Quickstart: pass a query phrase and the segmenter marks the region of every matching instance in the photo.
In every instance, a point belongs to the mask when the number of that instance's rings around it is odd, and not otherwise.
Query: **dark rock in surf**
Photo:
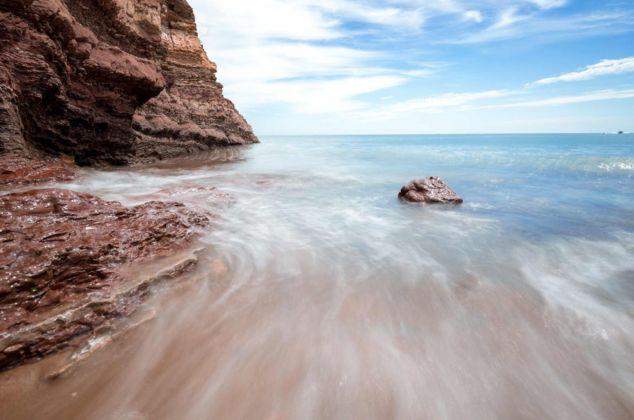
[[[432,176],[427,178],[412,181],[403,187],[398,195],[401,200],[418,203],[441,204],[459,204],[463,202],[462,198],[457,195],[444,181],[437,177]]]

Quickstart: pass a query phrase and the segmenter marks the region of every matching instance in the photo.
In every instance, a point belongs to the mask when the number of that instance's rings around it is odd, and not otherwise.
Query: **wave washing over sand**
[[[71,373],[51,381],[40,379],[56,369],[61,355],[5,373],[0,379],[1,409],[12,418],[32,418],[35,412],[50,418],[269,418],[632,419],[634,412],[634,183],[632,171],[598,169],[634,159],[633,136],[461,136],[265,138],[263,143],[245,150],[228,149],[203,159],[177,161],[152,168],[104,172],[88,169],[68,187],[132,205],[152,199],[174,199],[216,215],[196,246],[200,261],[192,280],[153,298],[144,308],[149,320],[76,364]],[[401,185],[413,178],[440,174],[465,200],[463,207],[424,207],[400,203],[395,197]]]

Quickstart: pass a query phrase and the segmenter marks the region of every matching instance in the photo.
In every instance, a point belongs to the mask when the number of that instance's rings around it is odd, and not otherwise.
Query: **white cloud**
[[[422,63],[427,44],[440,32],[446,39],[463,36],[457,43],[486,42],[552,32],[583,31],[609,27],[616,21],[628,20],[622,15],[602,15],[542,18],[552,10],[567,5],[565,0],[387,0],[189,0],[196,12],[200,36],[209,55],[218,65],[218,78],[225,86],[226,94],[244,111],[276,105],[287,105],[293,113],[320,114],[363,111],[371,113],[432,112],[461,107],[510,95],[508,91],[498,90],[470,93],[449,93],[405,101],[390,105],[383,101],[378,106],[362,99],[362,95],[396,87],[417,79],[438,73],[443,63]],[[420,48],[407,51],[399,50],[401,40],[406,44],[419,41]],[[394,93],[387,91],[381,96],[389,96]],[[449,28],[446,34],[442,28]]]
[[[239,0],[226,1],[220,0],[191,0],[191,4],[197,13],[197,21],[199,26],[205,27],[219,37],[213,44],[226,45],[232,43],[231,35],[236,34],[254,39],[267,38],[285,38],[303,40],[314,40],[333,39],[342,36],[341,32],[337,29],[338,22],[300,3],[296,2],[277,0],[257,0],[259,1]]]
[[[483,16],[481,12],[477,10],[468,10],[463,13],[463,17],[465,21],[473,21],[479,23],[483,21]]]
[[[410,9],[398,7],[373,7],[363,2],[359,2],[344,0],[304,0],[304,2],[331,14],[337,16],[350,18],[354,20],[360,20],[364,22],[395,27],[417,29],[425,22],[423,16],[418,9]]]
[[[285,81],[265,84],[260,87],[271,101],[291,105],[295,112],[307,114],[340,113],[358,110],[366,108],[367,104],[355,98],[360,95],[400,85],[406,81],[406,77],[390,76],[366,76],[364,77],[348,77],[329,80],[313,80]]]
[[[497,20],[488,30],[495,30],[509,27],[520,21],[525,20],[530,17],[526,15],[519,15],[517,8],[513,7],[508,9],[503,10],[499,15]]]
[[[365,61],[374,57],[375,53],[340,47],[326,47],[304,44],[266,44],[260,48],[246,49],[225,54],[225,67],[220,73],[221,80],[227,81],[226,94],[244,107],[248,108],[271,104],[289,104],[295,112],[314,114],[316,113],[341,112],[359,108],[360,104],[355,96],[399,85],[406,82],[410,77],[423,77],[429,69],[406,71],[393,70],[365,65]],[[241,56],[246,50],[250,53],[251,62],[247,65],[242,60]]]
[[[626,57],[626,58],[610,60],[603,60],[595,64],[590,65],[579,71],[567,73],[558,76],[541,79],[531,84],[532,85],[547,85],[562,82],[568,82],[588,80],[601,76],[634,72],[634,57]]]
[[[634,89],[627,89],[623,90],[604,90],[591,92],[578,95],[574,95],[560,96],[543,99],[501,104],[497,104],[479,107],[476,109],[492,109],[515,108],[541,107],[550,106],[557,106],[588,102],[625,99],[634,98]]]
[[[398,84],[404,79],[403,75],[372,63],[381,56],[380,52],[338,45],[331,42],[349,36],[341,27],[340,14],[356,19],[387,25],[416,25],[416,18],[393,8],[374,8],[347,1],[322,1],[244,0],[192,0],[196,12],[200,36],[210,57],[218,63],[218,78],[225,86],[226,94],[234,100],[241,109],[272,104],[290,104],[295,111],[313,113],[351,109],[358,106],[354,96]],[[337,89],[336,96],[330,104],[324,98],[325,90]]]
[[[567,4],[567,0],[529,0],[529,4],[530,3],[537,5],[539,8],[544,9],[549,9],[561,7],[565,6]]]
[[[377,57],[378,53],[344,47],[324,46],[302,43],[288,43],[272,42],[263,40],[260,46],[245,45],[238,49],[220,50],[215,54],[223,64],[219,70],[221,79],[229,85],[255,81],[262,82],[273,82],[283,79],[349,75],[363,73],[373,73],[377,70],[367,65],[367,61]]]
[[[513,102],[491,103],[489,102],[520,95],[525,95],[527,91],[515,90],[491,90],[478,92],[456,93],[448,93],[403,101],[390,104],[386,104],[374,109],[367,109],[355,116],[360,119],[378,120],[382,119],[405,118],[414,119],[416,115],[445,113],[449,111],[466,111],[523,108],[539,108],[551,106],[559,106],[598,101],[626,99],[634,98],[634,89],[626,89],[624,90],[603,90],[574,95],[567,95],[531,100]]]
[[[417,31],[424,22],[423,15],[417,8],[405,8],[397,5],[375,6],[365,2],[346,0],[258,0],[191,0],[192,5],[196,11],[199,33],[209,56],[218,63],[218,78],[225,86],[225,93],[242,109],[278,104],[290,105],[293,111],[314,114],[358,109],[362,104],[356,96],[403,84],[410,78],[427,77],[435,71],[435,66],[419,65],[386,67],[379,64],[387,53],[364,48],[343,45],[357,34],[355,30],[345,29],[343,23],[357,21],[391,28],[396,31],[409,30]]]
[[[369,109],[360,117],[372,119],[375,118],[382,118],[387,119],[406,114],[431,113],[438,113],[450,109],[458,108],[481,101],[489,99],[496,99],[506,97],[515,94],[516,92],[505,90],[487,90],[489,91],[458,93],[447,93],[412,99],[385,105],[381,107],[373,109]]]
[[[448,93],[409,100],[393,105],[390,109],[397,112],[426,111],[436,111],[444,108],[460,106],[485,99],[499,98],[509,96],[512,92],[504,90],[487,90],[489,91],[461,93]]]
[[[443,43],[460,44],[486,43],[526,38],[530,38],[534,42],[571,37],[586,37],[598,34],[615,34],[627,32],[634,30],[634,22],[632,14],[619,12],[580,14],[565,16],[543,16],[541,12],[521,12],[519,8],[514,7],[502,10],[494,23],[482,30],[459,35],[456,39],[445,39]]]

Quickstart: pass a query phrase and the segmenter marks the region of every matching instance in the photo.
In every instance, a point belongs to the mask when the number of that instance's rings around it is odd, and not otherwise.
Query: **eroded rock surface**
[[[122,277],[118,270],[123,264],[171,255],[190,244],[196,234],[196,228],[205,225],[209,220],[208,216],[191,211],[181,204],[154,201],[130,208],[86,194],[58,189],[41,189],[0,196],[0,369],[55,350],[65,345],[72,337],[90,332],[110,318],[128,315],[139,303],[139,293],[132,291],[113,298],[117,290],[129,288],[130,279]]]
[[[444,181],[437,177],[432,176],[427,178],[412,181],[403,187],[398,195],[400,199],[410,202],[424,203],[457,204],[464,202]]]
[[[75,172],[75,166],[66,159],[57,158],[39,159],[10,154],[0,155],[0,189],[50,182],[62,182],[71,180],[74,176]]]
[[[224,96],[215,76],[216,67],[207,57],[197,36],[193,12],[185,0],[0,0],[0,152],[31,156],[42,152],[72,156],[80,164],[125,164],[148,161],[188,154],[222,145],[244,144],[258,141],[249,125]]]

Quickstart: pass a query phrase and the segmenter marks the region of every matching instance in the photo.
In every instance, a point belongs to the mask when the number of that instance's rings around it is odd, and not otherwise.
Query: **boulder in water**
[[[410,202],[424,203],[459,204],[463,202],[462,198],[457,195],[444,181],[437,177],[432,176],[422,179],[414,180],[403,187],[398,195],[400,199]]]

